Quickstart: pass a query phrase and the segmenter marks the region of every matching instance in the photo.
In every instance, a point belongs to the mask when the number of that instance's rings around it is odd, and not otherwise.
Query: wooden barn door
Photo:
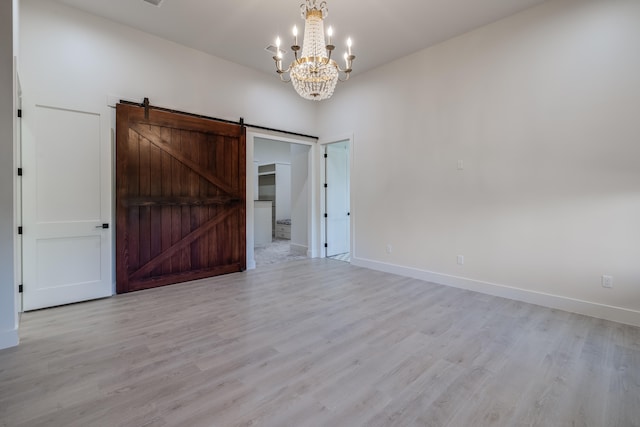
[[[246,270],[245,127],[149,108],[145,119],[145,108],[136,106],[117,104],[116,180],[116,288],[118,293],[122,293],[239,271]]]

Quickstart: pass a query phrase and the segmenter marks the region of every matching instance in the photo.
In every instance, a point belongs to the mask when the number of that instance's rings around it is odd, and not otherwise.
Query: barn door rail
[[[149,98],[145,97],[142,103],[136,103],[131,101],[121,100],[119,102],[126,105],[139,106],[145,108],[145,119],[148,119],[148,115],[149,109],[172,113],[185,115],[193,117],[211,120],[229,124],[235,124],[246,127],[280,133],[295,136],[319,140],[319,137],[305,134],[299,133],[273,128],[257,125],[245,123],[244,118],[241,117],[238,121],[223,119],[176,110],[163,107],[153,106],[149,103]]]

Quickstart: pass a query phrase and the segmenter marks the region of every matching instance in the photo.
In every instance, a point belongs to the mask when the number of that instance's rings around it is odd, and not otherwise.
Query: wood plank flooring
[[[315,259],[262,267],[258,270],[24,314],[20,325],[21,346],[0,351],[0,426],[460,426],[640,426],[640,329],[610,322],[354,267],[341,261]]]

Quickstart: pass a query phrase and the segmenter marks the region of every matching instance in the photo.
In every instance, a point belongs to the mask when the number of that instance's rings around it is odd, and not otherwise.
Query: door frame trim
[[[17,313],[23,313],[23,302],[22,293],[18,290],[20,285],[23,285],[23,240],[22,235],[16,234],[14,238],[14,272],[16,291],[15,304]],[[23,189],[22,176],[14,176],[14,219],[15,217],[14,231],[19,226],[23,226]],[[22,115],[14,114],[14,170],[22,169]],[[17,57],[14,56],[13,66],[14,78],[14,110],[18,110],[22,113],[22,89],[18,67]]]

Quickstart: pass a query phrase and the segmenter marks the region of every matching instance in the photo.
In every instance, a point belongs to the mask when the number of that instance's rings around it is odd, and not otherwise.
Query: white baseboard
[[[376,261],[359,258],[351,258],[352,265],[417,279],[439,284],[524,302],[612,321],[635,326],[640,326],[640,311],[638,311],[560,296],[549,294],[465,278],[438,273]]]
[[[17,329],[12,330],[0,332],[0,350],[11,347],[17,346],[19,342],[19,338]]]
[[[301,245],[294,243],[290,243],[290,249],[291,253],[293,253],[297,255],[306,255],[308,252],[308,247],[303,245]]]
[[[247,260],[246,270],[252,270],[256,269],[256,264],[255,260],[249,260],[248,262]]]

